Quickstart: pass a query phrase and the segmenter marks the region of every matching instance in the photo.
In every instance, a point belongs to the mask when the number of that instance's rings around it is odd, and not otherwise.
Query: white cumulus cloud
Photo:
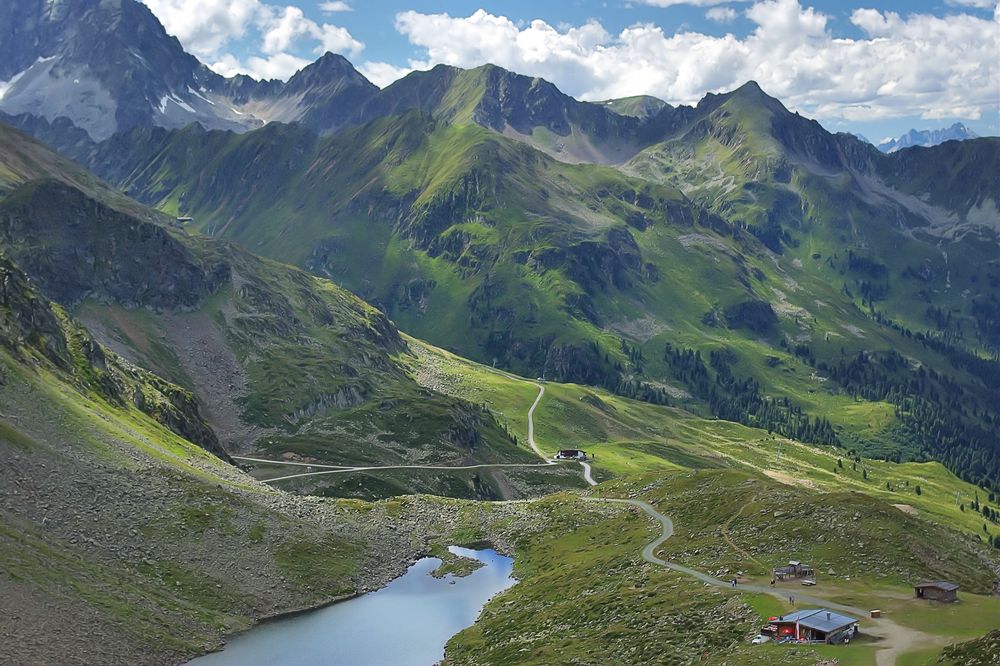
[[[329,23],[318,23],[306,16],[303,10],[296,6],[276,6],[256,0],[143,0],[164,26],[168,33],[177,37],[185,49],[197,56],[213,70],[228,77],[241,72],[259,78],[275,78],[286,79],[311,61],[304,54],[320,55],[327,51],[338,52],[355,58],[364,48],[364,44],[352,36],[346,28]],[[351,7],[345,2],[325,2],[319,8],[328,12],[350,11]],[[245,53],[243,59],[234,54],[237,46],[242,46]]]
[[[927,118],[959,117],[972,119],[997,108],[1000,70],[996,65],[1000,34],[994,21],[965,13],[938,16],[859,9],[849,19],[863,34],[858,39],[834,35],[831,17],[796,0],[761,0],[746,8],[743,14],[756,25],[746,37],[705,35],[685,28],[671,34],[655,24],[635,24],[613,35],[595,20],[576,26],[553,26],[539,19],[525,24],[480,10],[466,17],[408,11],[397,14],[395,27],[425,54],[409,62],[407,69],[425,69],[439,63],[470,67],[490,62],[517,72],[549,79],[573,96],[594,100],[648,93],[674,103],[694,103],[707,92],[729,90],[751,79],[795,109],[822,119],[866,120],[917,115]]]
[[[321,3],[319,6],[322,11],[330,13],[345,12],[353,11],[353,8],[346,2],[335,0]]]
[[[997,0],[946,0],[947,4],[955,6],[966,7],[991,10],[997,7]]]
[[[735,1],[735,2],[748,1],[746,0],[638,0],[643,4],[659,7],[667,7],[681,5],[689,5],[701,7],[706,7],[729,3]]]
[[[706,18],[713,21],[721,23],[728,23],[734,21],[738,15],[735,9],[728,7],[712,7],[706,11]]]
[[[371,61],[367,61],[358,66],[358,70],[370,81],[380,87],[384,87],[401,78],[414,70],[410,67],[399,67],[385,62]]]
[[[303,36],[320,43],[313,50],[320,54],[326,51],[334,51],[354,55],[361,52],[364,47],[363,43],[353,38],[350,33],[344,28],[329,24],[320,25],[306,17],[302,9],[294,6],[287,6],[280,10],[269,8],[262,13],[259,22],[263,35],[262,48],[265,53],[272,54],[286,51]]]
[[[231,40],[242,38],[261,10],[263,5],[257,0],[143,0],[164,26],[168,33],[177,37],[188,51],[199,57],[213,56]]]

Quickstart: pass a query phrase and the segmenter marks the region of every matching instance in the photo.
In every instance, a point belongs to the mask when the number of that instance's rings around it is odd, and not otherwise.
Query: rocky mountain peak
[[[370,89],[374,92],[378,88],[369,81],[342,55],[327,52],[319,59],[303,68],[290,78],[285,87],[286,92],[298,92],[312,88],[336,86],[337,87],[358,86]]]

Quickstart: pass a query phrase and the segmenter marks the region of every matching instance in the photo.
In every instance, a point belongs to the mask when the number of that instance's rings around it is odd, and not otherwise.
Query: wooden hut
[[[815,578],[815,572],[812,567],[796,560],[791,560],[786,566],[778,567],[773,569],[773,577],[777,580],[784,580],[792,578]]]
[[[914,587],[916,597],[922,599],[928,599],[948,603],[955,602],[958,600],[957,593],[959,585],[949,581],[930,581],[916,584]]]

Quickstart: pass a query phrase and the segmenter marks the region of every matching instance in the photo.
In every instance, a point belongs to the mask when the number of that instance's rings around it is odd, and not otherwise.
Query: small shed
[[[564,449],[558,451],[555,457],[558,459],[571,460],[585,460],[587,457],[584,451],[573,449]]]
[[[804,609],[790,614],[771,619],[769,624],[776,628],[776,638],[789,636],[801,641],[829,643],[837,643],[849,640],[855,636],[858,630],[858,620],[852,617],[840,614],[827,609]]]
[[[815,572],[812,567],[796,560],[790,560],[787,565],[773,569],[773,577],[778,580],[783,580],[791,578],[815,578]]]
[[[960,586],[958,584],[948,581],[931,581],[918,583],[914,586],[916,598],[927,599],[949,603],[958,601],[957,592]]]

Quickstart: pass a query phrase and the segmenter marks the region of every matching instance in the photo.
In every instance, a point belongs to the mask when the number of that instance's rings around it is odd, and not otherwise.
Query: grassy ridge
[[[792,487],[821,492],[854,492],[902,507],[899,512],[901,520],[907,510],[938,524],[962,530],[977,537],[984,536],[983,517],[971,509],[975,498],[987,499],[983,489],[961,480],[938,463],[900,463],[863,457],[856,462],[842,448],[808,445],[731,422],[700,417],[688,411],[631,400],[591,387],[547,382],[545,394],[536,411],[536,440],[544,452],[553,453],[560,448],[580,448],[598,456],[592,463],[597,479],[660,470],[732,468],[775,479]],[[442,391],[467,396],[492,408],[516,434],[527,432],[526,405],[530,405],[538,391],[529,381],[514,379],[441,350],[412,341],[420,362],[413,370],[419,381]],[[986,520],[988,534],[995,535],[1000,529]]]
[[[296,128],[275,125],[245,136],[189,129],[115,144],[126,156],[111,177],[152,205],[194,216],[196,227],[333,279],[383,309],[406,332],[456,353],[529,375],[602,386],[618,393],[731,417],[748,395],[731,395],[726,407],[693,391],[664,359],[665,346],[728,354],[736,382],[754,381],[756,402],[788,401],[787,410],[821,421],[823,435],[806,437],[796,419],[749,412],[742,421],[808,439],[842,442],[867,454],[904,459],[939,459],[976,482],[993,477],[998,463],[984,442],[996,419],[988,376],[997,302],[977,281],[993,281],[995,243],[979,232],[955,235],[950,251],[936,247],[952,213],[942,208],[925,221],[907,196],[880,181],[881,157],[792,114],[753,85],[707,99],[696,109],[677,110],[667,138],[643,151],[622,170],[560,162],[498,133],[472,109],[488,88],[491,72],[439,72],[411,79],[400,91],[444,76],[440,94],[412,97],[431,106],[390,114],[323,140]],[[866,396],[822,369],[866,354],[894,351],[945,379],[916,391],[924,405],[906,405],[895,387]],[[197,172],[181,171],[179,156],[201,155]],[[946,399],[959,386],[966,413]],[[876,201],[865,187],[885,194]]]
[[[199,396],[211,422],[228,448],[244,451],[255,449],[275,456],[285,453],[349,462],[490,461],[522,458],[506,433],[474,404],[421,389],[406,376],[397,357],[409,355],[404,342],[384,315],[337,285],[287,266],[253,256],[229,244],[193,236],[169,224],[157,213],[132,214],[139,204],[117,205],[127,200],[86,173],[14,130],[2,129],[0,136],[12,148],[3,158],[15,187],[0,200],[0,247],[26,271],[46,295],[85,319],[101,339],[127,358],[166,377]]]

